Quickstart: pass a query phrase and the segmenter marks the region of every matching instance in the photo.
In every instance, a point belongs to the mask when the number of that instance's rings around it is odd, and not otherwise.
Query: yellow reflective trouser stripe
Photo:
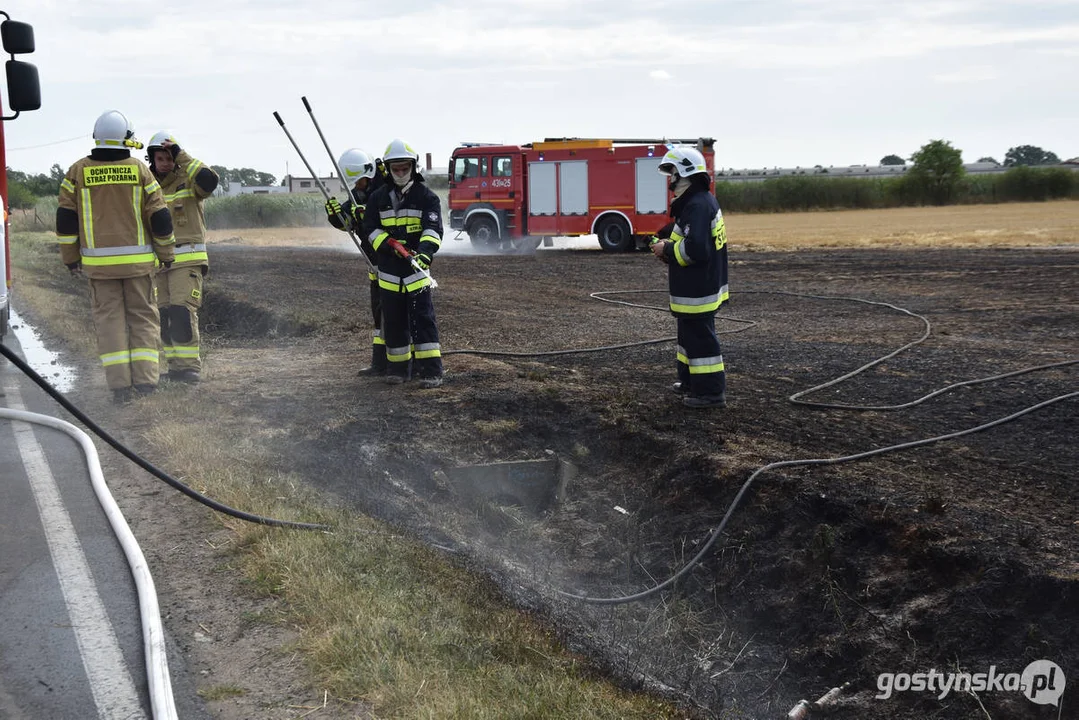
[[[89,266],[111,266],[127,264],[133,264],[149,262],[154,262],[156,256],[151,252],[142,252],[135,254],[129,254],[110,256],[105,256],[83,255],[82,260],[83,264]]]
[[[386,353],[388,362],[400,362],[407,361],[411,356],[411,346],[404,346],[400,347],[394,348],[387,347]]]
[[[379,334],[375,334],[372,339],[372,345],[386,345],[384,340]]]
[[[78,241],[78,235],[58,235],[57,238],[58,242],[62,244],[76,244]]]
[[[703,358],[689,359],[682,350],[677,353],[677,361],[688,366],[691,375],[700,374],[708,374],[721,372],[725,372],[725,365],[722,356]]]
[[[437,357],[441,357],[440,344],[436,343],[425,343],[415,346],[414,355],[416,359],[432,358]]]
[[[102,354],[100,357],[103,366],[107,367],[115,365],[126,364],[131,361],[131,352],[126,350],[110,353]]]
[[[195,346],[166,346],[163,348],[166,358],[199,358],[199,347]]]
[[[704,304],[685,304],[676,302],[673,297],[670,304],[670,309],[675,312],[679,312],[689,314],[704,314],[714,312],[718,309],[721,303],[719,297],[713,296],[714,299]]]
[[[130,352],[132,362],[141,361],[154,362],[158,362],[159,358],[159,354],[157,348],[133,348]]]

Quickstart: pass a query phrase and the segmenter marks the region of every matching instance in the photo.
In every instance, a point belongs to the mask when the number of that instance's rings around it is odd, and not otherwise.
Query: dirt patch
[[[674,378],[672,342],[577,354],[541,355],[671,337],[674,322],[664,310],[665,270],[646,255],[544,250],[529,257],[439,256],[433,271],[448,381],[434,392],[354,376],[367,359],[367,288],[362,262],[337,250],[216,248],[205,313],[208,362],[203,391],[286,433],[278,461],[315,485],[460,555],[495,579],[514,601],[547,615],[568,641],[630,684],[662,689],[708,717],[774,717],[846,680],[853,684],[834,717],[955,718],[996,717],[1055,717],[1056,708],[1032,704],[1018,692],[953,693],[938,701],[931,693],[904,692],[876,701],[878,673],[1022,671],[1032,660],[1050,659],[1065,669],[1079,667],[1075,553],[1079,528],[1075,401],[1060,402],[986,433],[852,463],[765,472],[714,547],[671,591],[634,603],[596,605],[569,599],[560,592],[602,597],[636,594],[675,573],[701,548],[747,476],[764,464],[783,460],[839,457],[977,426],[1076,389],[1074,367],[1049,370],[959,389],[901,412],[816,410],[791,405],[787,396],[854,369],[919,337],[921,321],[889,308],[806,295],[866,298],[923,314],[934,326],[927,342],[811,399],[847,404],[898,405],[955,382],[1067,359],[1076,349],[1079,254],[1069,249],[865,250],[733,254],[731,305],[720,313],[731,405],[723,412],[688,412],[667,388]],[[474,463],[553,457],[571,460],[578,469],[562,503],[541,516],[475,499],[445,481],[444,470]],[[590,292],[639,291],[619,297],[660,310],[598,302]]]

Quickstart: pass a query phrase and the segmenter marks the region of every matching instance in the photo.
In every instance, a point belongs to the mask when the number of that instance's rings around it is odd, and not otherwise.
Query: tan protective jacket
[[[176,156],[174,169],[159,181],[163,195],[172,216],[176,241],[174,268],[190,266],[209,266],[205,242],[205,218],[203,200],[211,195],[195,183],[195,176],[206,166],[200,161],[192,157],[182,149]]]
[[[172,262],[174,254],[174,236],[156,237],[152,235],[150,216],[166,207],[159,185],[146,165],[135,157],[108,161],[84,157],[71,166],[61,184],[59,195],[59,207],[75,211],[78,217],[78,235],[58,235],[63,263],[69,264],[81,261],[83,271],[88,277],[96,279],[119,279],[151,274],[155,267],[155,258],[163,262]]]

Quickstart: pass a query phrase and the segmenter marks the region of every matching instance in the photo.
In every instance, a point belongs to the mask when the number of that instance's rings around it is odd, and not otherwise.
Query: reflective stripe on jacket
[[[672,206],[676,214],[668,248],[670,309],[676,316],[693,317],[713,313],[729,298],[728,281],[727,238],[721,210],[715,196],[706,189],[700,189]]]
[[[368,199],[364,215],[363,236],[373,246],[378,258],[378,277],[380,287],[392,291],[403,292],[419,290],[430,285],[430,277],[416,270],[407,258],[399,258],[387,241],[391,237],[399,241],[414,254],[425,254],[432,258],[440,247],[443,229],[440,198],[421,181],[416,180],[402,198],[392,183],[379,187]]]
[[[176,241],[176,255],[173,267],[208,266],[208,256],[205,243],[205,213],[202,201],[211,194],[204,191],[195,181],[195,176],[206,166],[200,161],[182,150],[176,155],[174,169],[160,179],[163,196],[172,216]]]
[[[156,259],[166,262],[173,259],[174,236],[154,237],[151,231],[150,216],[166,207],[159,185],[146,165],[134,157],[101,161],[85,156],[71,166],[61,184],[57,206],[74,212],[78,219],[78,235],[58,235],[63,263],[81,262],[88,277],[102,279],[134,277],[152,272]]]

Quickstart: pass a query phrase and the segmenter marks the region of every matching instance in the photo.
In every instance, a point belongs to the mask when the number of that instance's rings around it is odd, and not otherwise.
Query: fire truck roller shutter
[[[636,242],[631,230],[629,223],[623,215],[611,212],[604,215],[597,219],[595,226],[595,231],[601,248],[606,251],[617,252],[624,252],[634,249]]]

